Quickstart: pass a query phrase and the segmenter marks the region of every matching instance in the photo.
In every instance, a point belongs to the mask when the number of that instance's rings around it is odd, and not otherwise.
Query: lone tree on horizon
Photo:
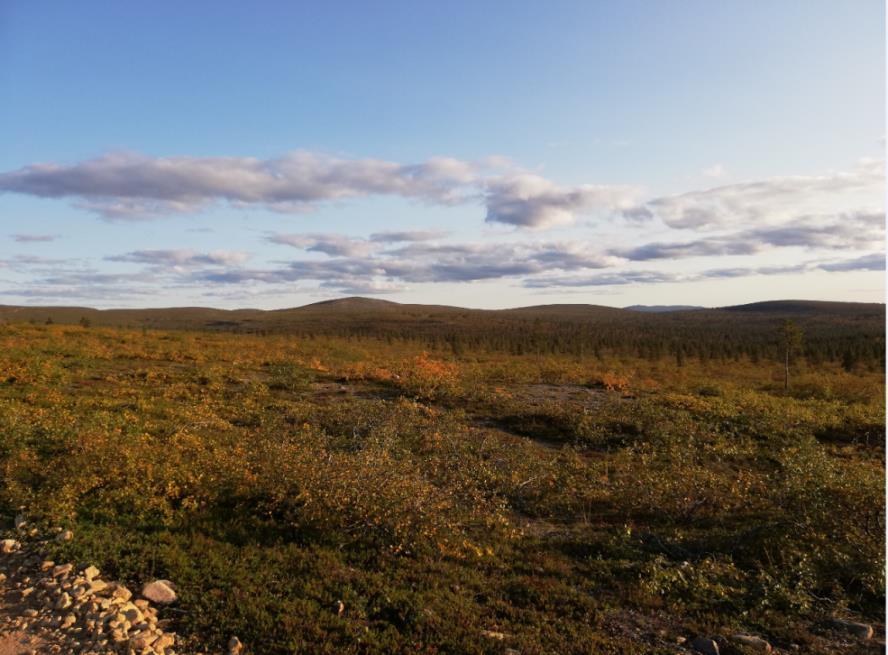
[[[784,353],[784,390],[788,390],[789,386],[790,368],[790,360],[795,351],[801,348],[804,337],[803,331],[790,319],[785,319],[781,325],[779,332],[780,345]]]

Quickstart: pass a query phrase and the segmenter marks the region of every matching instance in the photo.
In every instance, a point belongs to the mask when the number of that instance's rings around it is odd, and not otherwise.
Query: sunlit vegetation
[[[843,615],[881,622],[884,604],[884,345],[856,337],[850,323],[840,328],[802,324],[807,333],[786,391],[776,321],[728,341],[749,347],[710,352],[676,330],[662,348],[540,347],[473,338],[401,339],[397,335],[243,334],[108,328],[92,317],[78,325],[13,324],[0,327],[0,511],[8,522],[20,506],[38,520],[70,527],[77,538],[57,545],[57,559],[89,562],[134,585],[154,575],[175,581],[181,591],[174,627],[206,647],[218,646],[236,633],[255,653],[505,653],[673,652],[677,636],[743,630],[766,636],[774,645],[817,653],[835,652],[826,619]],[[640,345],[657,341],[629,333]]]

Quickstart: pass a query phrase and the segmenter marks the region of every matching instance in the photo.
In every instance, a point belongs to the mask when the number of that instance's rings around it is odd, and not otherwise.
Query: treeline
[[[778,332],[784,317],[743,315],[725,317],[723,312],[694,312],[671,317],[627,317],[619,320],[589,321],[514,319],[479,320],[475,317],[453,322],[380,320],[354,323],[340,322],[323,326],[293,326],[293,332],[307,338],[330,336],[358,339],[368,338],[417,343],[437,351],[450,351],[456,356],[477,352],[503,352],[516,355],[569,355],[579,357],[636,357],[654,361],[669,357],[681,366],[686,360],[713,361],[780,359],[784,356]],[[799,355],[812,364],[827,362],[841,363],[848,371],[860,366],[871,368],[884,367],[885,343],[884,325],[880,319],[850,320],[839,317],[796,318],[804,336]]]
[[[0,321],[132,327],[145,329],[213,331],[256,334],[292,334],[308,338],[326,336],[410,342],[438,352],[450,352],[457,356],[478,352],[494,352],[521,355],[567,355],[579,357],[636,357],[655,361],[670,357],[680,366],[687,360],[714,361],[781,359],[780,329],[784,320],[792,319],[803,332],[802,346],[793,354],[815,364],[826,362],[839,363],[847,369],[884,367],[885,357],[885,305],[857,303],[829,303],[809,301],[783,301],[709,310],[645,313],[588,305],[555,305],[495,311],[424,305],[406,305],[361,299],[348,299],[298,308],[273,311],[188,308],[101,311],[85,308],[32,308],[0,306]]]

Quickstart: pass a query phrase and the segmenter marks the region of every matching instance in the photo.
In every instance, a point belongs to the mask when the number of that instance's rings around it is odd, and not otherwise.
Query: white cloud
[[[20,233],[9,235],[13,240],[19,243],[51,242],[59,238],[55,235],[37,234],[27,234]]]
[[[416,242],[429,241],[443,238],[447,236],[449,232],[436,230],[418,230],[416,231],[389,231],[374,233],[370,235],[370,241],[387,243],[408,242]]]
[[[333,256],[343,256],[352,257],[368,255],[377,245],[364,239],[350,237],[338,234],[275,234],[266,238],[269,242],[293,247],[312,252],[318,252]]]
[[[875,271],[885,270],[885,256],[881,253],[875,253],[866,256],[836,261],[816,261],[774,266],[742,267],[710,269],[697,272],[679,273],[662,271],[634,270],[600,274],[589,276],[543,276],[526,279],[523,284],[526,288],[541,289],[621,286],[636,284],[649,284],[698,282],[707,280],[759,276],[797,274],[818,271],[834,272]]]
[[[610,254],[629,260],[640,261],[659,259],[675,259],[701,256],[754,254],[767,248],[800,247],[811,249],[845,250],[870,249],[883,242],[885,237],[885,218],[883,214],[872,212],[849,212],[837,215],[802,216],[782,224],[757,228],[682,242],[654,242],[632,247],[611,249]]]
[[[35,164],[0,174],[0,190],[48,198],[72,198],[75,206],[109,219],[138,219],[199,211],[212,203],[223,201],[240,208],[256,207],[286,213],[311,211],[317,203],[378,195],[387,195],[444,205],[483,199],[487,207],[487,221],[536,228],[572,222],[576,213],[627,207],[635,193],[628,187],[586,185],[564,189],[537,175],[517,172],[510,161],[494,156],[475,162],[437,156],[419,164],[404,164],[374,159],[344,159],[300,150],[280,158],[264,160],[246,157],[197,158],[188,156],[156,158],[130,153],[116,153],[71,165]]]
[[[248,260],[249,255],[243,252],[235,251],[218,250],[206,253],[200,253],[187,249],[171,249],[167,250],[139,250],[120,255],[105,257],[109,261],[146,264],[154,266],[169,266],[181,268],[189,268],[206,265],[217,266],[234,266],[242,264]]]
[[[805,212],[819,213],[835,209],[846,209],[851,202],[864,210],[879,211],[884,207],[885,161],[863,160],[852,171],[831,173],[818,176],[788,176],[728,185],[649,200],[644,206],[652,216],[657,216],[669,227],[705,229],[728,226],[745,227],[779,223]],[[632,217],[639,217],[644,210],[632,208]]]
[[[433,158],[421,164],[406,165],[375,159],[343,159],[299,150],[281,158],[264,160],[246,157],[199,158],[186,156],[157,158],[131,153],[115,153],[67,166],[52,163],[31,165],[0,175],[0,190],[51,198],[72,197],[78,206],[98,213],[107,218],[136,218],[163,214],[195,211],[212,202],[223,200],[238,206],[260,206],[279,211],[304,211],[319,202],[373,195],[394,195],[447,204],[465,199],[462,187],[473,183],[481,165],[449,158]]]
[[[598,211],[608,212],[631,207],[637,198],[638,190],[627,186],[586,185],[569,188],[562,188],[538,175],[523,173],[494,178],[487,181],[486,188],[487,222],[496,222],[536,229],[574,223],[577,214]]]

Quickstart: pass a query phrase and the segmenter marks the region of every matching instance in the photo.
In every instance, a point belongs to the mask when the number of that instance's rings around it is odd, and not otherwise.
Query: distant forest
[[[783,348],[779,335],[784,316],[767,313],[732,313],[724,311],[700,311],[650,315],[623,315],[605,318],[553,317],[489,317],[469,316],[464,319],[445,322],[366,320],[344,321],[321,325],[293,326],[293,332],[308,338],[327,335],[394,340],[420,341],[436,351],[450,349],[455,356],[478,351],[506,352],[510,354],[564,354],[579,357],[631,356],[652,360],[671,357],[680,365],[687,359],[728,361],[746,358],[752,361],[783,358]],[[804,333],[800,353],[809,363],[840,362],[848,371],[859,365],[878,367],[884,366],[885,350],[884,322],[881,317],[850,317],[817,315],[789,317]]]
[[[883,367],[885,360],[885,306],[876,304],[800,301],[778,301],[724,308],[652,313],[589,305],[552,305],[506,310],[476,310],[442,306],[410,305],[352,297],[298,308],[272,311],[189,308],[129,310],[99,310],[71,307],[42,308],[0,306],[0,320],[11,322],[52,322],[159,329],[185,329],[257,334],[291,334],[308,339],[326,336],[417,342],[431,349],[459,356],[474,352],[503,352],[513,354],[559,354],[580,357],[638,357],[650,360],[672,358],[679,366],[686,360],[715,361],[777,359],[784,355],[779,335],[782,323],[789,319],[803,332],[803,340],[794,357],[802,356],[810,363],[835,362],[852,371],[856,366]]]

